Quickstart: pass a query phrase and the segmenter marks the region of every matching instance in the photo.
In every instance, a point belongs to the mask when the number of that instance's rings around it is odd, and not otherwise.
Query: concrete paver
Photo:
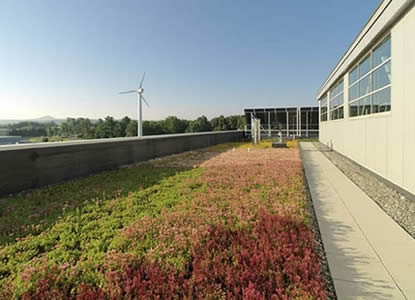
[[[338,298],[345,299],[415,299],[415,240],[393,220],[369,197],[334,165],[311,143],[300,143],[305,171],[329,265]]]

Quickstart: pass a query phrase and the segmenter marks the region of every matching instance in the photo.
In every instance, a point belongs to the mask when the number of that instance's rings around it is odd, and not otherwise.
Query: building
[[[408,192],[415,194],[415,12],[413,0],[383,0],[319,90],[317,97],[320,109],[320,141],[342,154]]]
[[[280,130],[283,136],[310,137],[318,137],[319,131],[319,126],[318,115],[319,110],[318,106],[310,107],[287,107],[265,108],[246,108],[244,111],[248,130],[250,130],[251,118],[252,116],[261,120],[261,124],[262,134],[273,136],[277,136]]]
[[[0,145],[4,145],[17,144],[21,142],[22,138],[23,137],[17,136],[0,136]]]

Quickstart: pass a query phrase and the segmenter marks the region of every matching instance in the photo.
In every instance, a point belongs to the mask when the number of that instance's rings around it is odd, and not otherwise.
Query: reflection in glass
[[[350,117],[358,116],[358,102],[360,101],[355,101],[351,103],[350,103],[349,107],[349,111]]]
[[[368,55],[359,65],[359,78],[361,78],[370,71],[370,59],[371,55]]]
[[[338,117],[339,119],[343,119],[344,117],[344,107],[342,106],[343,107],[339,107],[338,112]]]
[[[358,67],[356,66],[349,74],[349,85],[350,85],[357,81],[358,77]]]
[[[359,103],[359,116],[364,115],[370,114],[371,113],[371,109],[370,96],[368,96],[363,98],[358,101]]]
[[[386,61],[391,55],[391,41],[389,37],[387,40],[386,40],[374,50],[373,55],[372,61],[373,63],[373,68],[374,68],[379,65]]]
[[[353,85],[353,86],[349,88],[349,99],[350,101],[356,99],[358,96],[358,84],[357,84]]]
[[[376,90],[388,85],[391,83],[391,62],[388,62],[375,71],[373,73],[373,90]]]
[[[385,89],[384,89],[373,94],[372,103],[372,112],[374,113],[390,111],[391,109],[391,88],[389,87]]]
[[[366,95],[370,92],[370,77],[369,75],[359,81],[359,97]]]

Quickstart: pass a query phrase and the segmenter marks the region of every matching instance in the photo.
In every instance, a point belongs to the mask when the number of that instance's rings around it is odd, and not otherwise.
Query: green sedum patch
[[[144,164],[139,168],[127,168],[106,172],[79,180],[75,180],[64,184],[54,185],[0,199],[0,246],[10,242],[15,242],[16,238],[21,238],[30,235],[36,235],[55,223],[58,219],[66,215],[71,214],[78,209],[89,203],[88,201],[92,199],[106,200],[124,196],[132,192],[150,187],[163,179],[173,175],[184,168],[165,168],[161,167],[155,168],[150,164]]]
[[[57,265],[67,269],[67,283],[75,285],[80,282],[100,285],[103,279],[98,272],[104,261],[104,255],[111,250],[121,250],[126,247],[126,240],[119,235],[119,231],[144,216],[157,217],[163,209],[169,209],[191,197],[193,193],[203,187],[189,184],[189,180],[198,177],[203,172],[203,168],[185,169],[154,167],[150,164],[143,164],[137,167],[127,168],[109,172],[64,184],[52,186],[0,200],[2,214],[1,222],[2,228],[13,227],[7,232],[3,231],[1,236],[0,257],[0,290],[11,283],[15,288],[15,297],[31,287],[30,285],[38,280],[36,274],[42,267]],[[156,245],[154,239],[149,239],[140,246],[142,254]],[[30,217],[36,213],[38,214],[37,218]],[[31,277],[30,281],[21,279]],[[26,267],[30,261],[30,268]]]

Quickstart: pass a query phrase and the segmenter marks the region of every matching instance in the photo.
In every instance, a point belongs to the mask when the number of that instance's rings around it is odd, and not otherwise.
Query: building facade
[[[17,144],[21,142],[22,138],[23,137],[17,136],[0,136],[0,145],[8,145]]]
[[[261,120],[261,130],[263,135],[273,136],[277,136],[280,130],[283,136],[308,137],[318,137],[319,131],[319,110],[318,106],[302,106],[300,107],[289,107],[247,108],[244,110],[247,126],[247,130],[250,130],[251,118],[252,116]]]
[[[379,6],[322,86],[317,95],[320,114],[320,141],[340,153],[409,192],[415,195],[415,17],[414,0],[383,0]]]

